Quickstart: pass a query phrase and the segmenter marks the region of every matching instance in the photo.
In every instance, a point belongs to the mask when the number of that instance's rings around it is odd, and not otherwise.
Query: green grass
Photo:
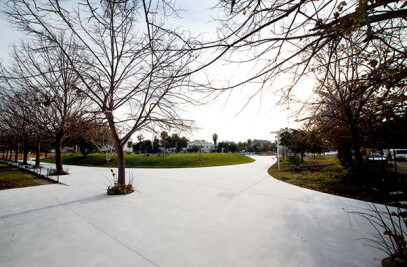
[[[326,158],[320,156],[309,160],[309,162],[297,166],[293,165],[288,161],[284,159],[280,161],[280,171],[278,170],[277,163],[268,169],[269,174],[276,179],[301,187],[330,194],[353,198],[366,201],[380,203],[387,203],[383,193],[377,190],[373,189],[370,185],[357,183],[359,182],[353,179],[351,174],[343,167],[335,156],[330,156]]]
[[[222,166],[249,163],[254,161],[253,159],[244,155],[227,153],[223,154],[213,153],[202,153],[200,159],[198,154],[181,154],[171,154],[164,157],[162,155],[146,154],[129,154],[125,156],[126,167],[133,168],[178,168],[199,167]],[[63,155],[62,160],[63,164],[69,165],[88,166],[96,166],[117,167],[117,156],[114,156],[109,164],[106,163],[106,159],[104,154],[91,154],[85,157],[79,154],[69,154]],[[50,158],[48,159],[43,159],[42,161],[50,163],[55,163],[55,158]]]
[[[10,166],[6,164],[0,163],[0,190],[15,188],[34,186],[48,184],[53,183],[45,179],[41,179],[34,175],[21,170],[15,167]]]
[[[312,159],[307,163],[301,164],[297,167],[286,161],[281,161],[280,172],[278,169],[276,164],[271,167],[268,171],[271,176],[277,179],[302,187],[324,192],[330,191],[333,185],[340,184],[347,173],[345,169],[340,165],[339,160],[335,157],[329,157],[326,159],[322,158]]]

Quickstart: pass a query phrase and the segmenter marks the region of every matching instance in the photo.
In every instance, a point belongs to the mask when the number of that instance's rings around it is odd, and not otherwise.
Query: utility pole
[[[273,131],[269,133],[273,134],[277,134],[277,158],[278,166],[278,170],[280,170],[280,166],[279,153],[279,131]]]

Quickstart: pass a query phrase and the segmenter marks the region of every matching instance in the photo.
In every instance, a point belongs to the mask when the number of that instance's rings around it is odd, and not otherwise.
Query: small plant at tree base
[[[110,185],[107,190],[107,194],[110,195],[123,195],[132,193],[135,191],[132,185],[131,184],[123,185],[117,184],[112,187]]]
[[[398,207],[396,211],[392,211],[385,205],[386,210],[384,211],[379,210],[374,204],[370,204],[370,209],[366,212],[353,212],[356,214],[368,220],[368,221],[373,227],[376,230],[377,234],[370,238],[364,238],[370,243],[369,245],[386,253],[389,257],[382,261],[382,266],[407,266],[407,219],[402,216],[404,212]]]
[[[121,185],[117,183],[116,175],[113,170],[114,169],[110,169],[111,172],[113,177],[113,182],[107,189],[107,194],[110,195],[123,195],[132,193],[135,191],[133,187],[132,183],[130,183],[126,185]]]

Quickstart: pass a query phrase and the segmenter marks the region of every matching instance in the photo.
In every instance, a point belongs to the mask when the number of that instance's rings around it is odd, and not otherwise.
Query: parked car
[[[368,162],[371,166],[382,167],[386,167],[388,166],[388,162],[386,157],[379,153],[373,153],[369,155],[368,154],[367,160],[368,158]]]
[[[386,158],[382,155],[378,153],[373,153],[369,155],[368,158],[369,161],[386,161]]]
[[[391,149],[388,156],[389,159],[393,159],[393,154],[395,151],[395,159],[398,161],[406,161],[407,157],[407,149]]]

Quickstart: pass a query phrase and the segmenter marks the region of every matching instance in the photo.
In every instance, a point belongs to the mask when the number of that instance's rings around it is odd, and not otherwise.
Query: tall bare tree
[[[178,104],[192,101],[190,93],[186,92],[189,81],[190,67],[198,52],[191,53],[189,36],[183,33],[179,33],[167,27],[166,20],[176,11],[170,2],[149,0],[138,1],[134,0],[124,1],[113,0],[68,2],[55,0],[13,0],[8,3],[6,12],[12,22],[22,30],[35,35],[40,35],[59,48],[63,52],[73,71],[78,75],[81,86],[78,91],[88,97],[96,106],[99,113],[103,115],[109,126],[118,157],[118,184],[125,185],[125,165],[123,147],[134,133],[143,129],[155,130],[156,124],[160,128],[184,128],[190,126],[190,122],[181,118],[177,109]],[[73,39],[83,54],[81,59],[73,59],[68,52],[65,44],[59,37],[62,30],[66,39]]]
[[[356,169],[359,173],[364,169],[361,149],[366,143],[363,137],[370,131],[377,122],[383,123],[386,119],[386,115],[389,103],[394,111],[398,110],[403,115],[405,111],[407,87],[404,82],[399,70],[403,68],[404,62],[392,60],[394,53],[381,45],[372,48],[367,52],[361,51],[357,43],[351,39],[347,42],[343,42],[333,54],[318,55],[316,60],[319,64],[314,71],[320,84],[315,88],[316,98],[306,105],[311,108],[311,116],[307,118],[311,124],[319,125],[327,131],[339,150],[343,151],[346,160],[352,165],[351,149],[353,149],[356,161]],[[354,51],[359,51],[358,57],[353,55]]]
[[[25,100],[21,102],[30,110],[29,114],[26,118],[29,128],[35,129],[43,136],[52,137],[55,143],[56,171],[59,175],[64,173],[62,162],[61,152],[64,139],[72,135],[81,130],[81,123],[91,110],[86,98],[79,93],[78,81],[78,77],[68,64],[68,58],[62,51],[40,37],[35,38],[30,43],[22,42],[14,47],[11,59],[12,65],[7,69],[3,68],[2,77],[8,84],[9,88],[17,95],[24,94]],[[81,55],[78,54],[77,47],[72,43],[65,43],[65,50],[70,59],[75,59]],[[61,37],[61,42],[65,41]]]
[[[207,43],[205,47],[218,48],[218,54],[213,60],[223,57],[230,63],[244,65],[251,64],[254,73],[241,76],[225,85],[219,85],[219,89],[229,89],[249,83],[258,85],[258,93],[264,88],[271,87],[276,78],[282,75],[292,78],[292,82],[286,87],[285,96],[289,96],[290,89],[297,84],[305,74],[311,72],[317,55],[328,53],[328,59],[332,57],[343,42],[351,41],[358,45],[358,50],[352,50],[349,56],[354,57],[360,57],[362,52],[368,52],[371,48],[380,45],[385,49],[395,52],[391,60],[400,62],[406,60],[407,12],[405,1],[392,0],[388,1],[379,0],[375,1],[338,0],[334,1],[326,0],[315,1],[311,0],[283,1],[275,0],[219,0],[217,6],[221,13],[218,20],[221,24],[218,31],[220,38],[211,43]],[[406,67],[398,69],[397,75],[407,77]],[[383,84],[391,77],[382,80]],[[327,60],[327,67],[331,66]]]

